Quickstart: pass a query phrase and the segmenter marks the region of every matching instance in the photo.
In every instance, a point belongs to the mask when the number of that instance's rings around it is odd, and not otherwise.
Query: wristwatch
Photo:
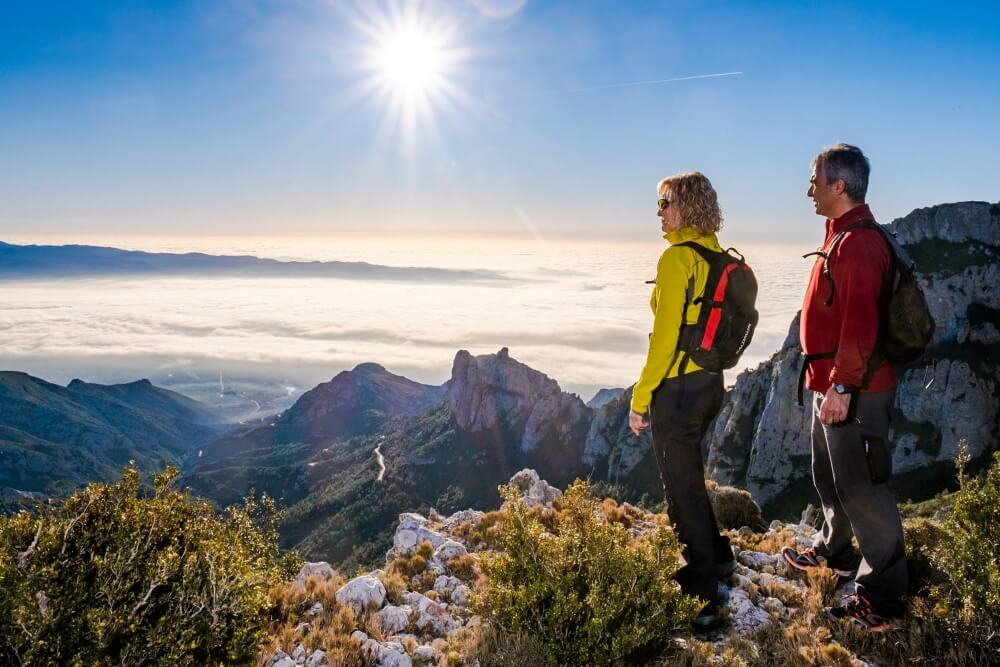
[[[854,390],[844,385],[837,383],[833,383],[832,387],[837,394],[846,395],[852,394]]]

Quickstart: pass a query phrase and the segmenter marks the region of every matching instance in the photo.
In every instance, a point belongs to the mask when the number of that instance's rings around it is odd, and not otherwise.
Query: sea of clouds
[[[418,270],[397,280],[355,280],[323,278],[167,276],[5,281],[0,309],[0,369],[24,371],[61,384],[75,377],[98,382],[120,382],[146,377],[166,386],[176,385],[202,399],[197,387],[255,378],[275,387],[289,398],[360,363],[374,361],[399,374],[434,385],[446,381],[457,349],[484,355],[508,346],[511,356],[555,378],[563,388],[589,399],[599,388],[628,386],[635,380],[644,360],[651,319],[648,284],[666,242],[656,238],[648,242],[370,238],[115,239],[105,245],[162,252],[200,251],[295,260],[362,261],[393,267],[430,267],[455,271],[453,280],[422,281]],[[730,384],[738,371],[758,365],[780,346],[801,300],[810,263],[801,258],[804,247],[741,245],[760,282],[761,325],[740,367],[726,374]],[[500,279],[484,282],[467,279],[469,270],[497,272]]]

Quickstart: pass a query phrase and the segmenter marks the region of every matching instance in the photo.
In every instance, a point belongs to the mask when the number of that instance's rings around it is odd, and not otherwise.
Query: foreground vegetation
[[[787,614],[772,613],[772,624],[754,633],[695,636],[686,627],[698,604],[680,594],[671,578],[680,552],[666,516],[601,497],[583,483],[574,484],[550,507],[526,505],[513,488],[505,488],[505,507],[451,528],[451,536],[467,545],[470,553],[446,562],[444,571],[470,587],[477,621],[436,640],[415,629],[394,637],[413,656],[421,641],[434,648],[434,663],[440,666],[520,667],[554,665],[857,665],[859,660],[878,665],[1000,665],[1000,453],[992,467],[978,478],[960,478],[961,489],[938,501],[904,509],[905,527],[912,583],[910,615],[896,631],[874,637],[826,620],[821,609],[837,601],[837,580],[827,571],[811,573],[802,587],[775,576],[748,585],[751,598],[780,600]],[[142,493],[137,472],[130,468],[116,484],[94,484],[59,505],[0,518],[0,656],[12,664],[39,665],[264,665],[275,650],[324,650],[329,664],[366,667],[375,663],[352,634],[359,629],[378,643],[392,638],[373,611],[338,604],[335,594],[347,578],[338,574],[293,583],[299,562],[277,549],[276,513],[269,500],[247,501],[219,517],[208,505],[173,488],[174,471],[158,475],[153,493]],[[758,509],[744,492],[714,486],[710,493],[734,546],[771,555],[797,538],[785,525],[763,530]],[[408,590],[448,603],[450,593],[434,589],[433,547],[425,541],[411,554],[397,556],[376,573],[391,604],[402,605]]]
[[[219,517],[210,505],[172,487],[177,471],[170,468],[156,477],[152,495],[142,493],[139,470],[129,466],[120,481],[112,484],[92,484],[59,504],[0,518],[0,656],[6,663],[24,665],[191,665],[244,664],[253,658],[260,640],[271,587],[287,578],[298,565],[295,557],[282,556],[277,549],[277,511],[266,497],[258,502],[248,500]]]

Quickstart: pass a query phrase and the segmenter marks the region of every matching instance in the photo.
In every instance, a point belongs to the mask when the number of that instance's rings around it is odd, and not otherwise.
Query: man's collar
[[[875,220],[867,204],[859,204],[836,219],[828,219],[827,226],[831,233],[838,233],[847,226],[859,221],[868,219]]]

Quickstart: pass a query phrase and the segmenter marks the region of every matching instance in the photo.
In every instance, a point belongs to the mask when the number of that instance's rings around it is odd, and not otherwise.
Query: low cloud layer
[[[571,252],[547,256],[542,264],[484,256],[469,260],[510,276],[509,280],[483,283],[396,282],[290,278],[172,277],[19,282],[7,285],[0,311],[0,368],[26,371],[62,383],[74,377],[107,382],[190,373],[211,383],[218,374],[263,377],[305,389],[361,362],[373,361],[418,381],[436,384],[446,381],[457,349],[483,355],[507,346],[515,358],[544,372],[587,400],[600,387],[627,386],[635,380],[644,360],[651,318],[645,281],[659,251],[654,245],[641,259],[615,249],[598,249],[590,257]],[[763,260],[756,266],[761,284],[761,325],[740,369],[757,365],[781,346],[803,288],[790,268],[798,265]]]

